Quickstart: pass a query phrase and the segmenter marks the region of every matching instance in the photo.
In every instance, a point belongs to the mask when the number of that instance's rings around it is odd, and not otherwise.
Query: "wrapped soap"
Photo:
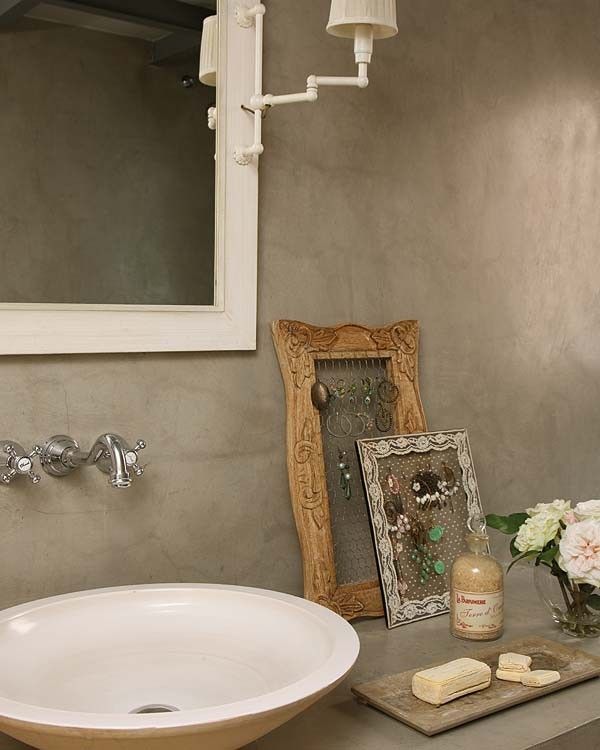
[[[439,706],[471,693],[488,688],[491,683],[491,668],[485,663],[469,658],[461,658],[440,666],[421,671],[414,675],[412,681],[412,691],[414,696],[421,700],[434,705]]]
[[[524,672],[528,672],[532,663],[532,659],[531,656],[509,652],[500,655],[499,658],[498,669],[503,671]]]
[[[528,687],[535,687],[537,688],[546,686],[560,681],[561,677],[559,671],[549,670],[536,670],[521,674],[521,683]]]
[[[502,681],[508,681],[512,682],[521,683],[521,678],[527,672],[520,672],[515,670],[503,669],[498,668],[496,671],[496,678]]]

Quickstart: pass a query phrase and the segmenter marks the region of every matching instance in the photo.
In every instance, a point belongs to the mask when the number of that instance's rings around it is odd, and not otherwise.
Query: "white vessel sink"
[[[206,585],[159,585],[96,590],[52,598],[0,611],[0,730],[36,748],[47,750],[229,750],[244,746],[298,714],[338,684],[353,666],[359,651],[358,637],[344,620],[324,608],[292,596],[254,589]]]

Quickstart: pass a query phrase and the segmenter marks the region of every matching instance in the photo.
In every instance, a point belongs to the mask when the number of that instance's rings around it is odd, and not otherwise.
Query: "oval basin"
[[[343,619],[323,607],[289,595],[249,588],[188,584],[140,586],[99,590],[58,596],[0,612],[0,730],[32,746],[46,750],[199,750],[232,750],[240,748],[292,718],[335,687],[350,670],[360,652],[357,634]]]

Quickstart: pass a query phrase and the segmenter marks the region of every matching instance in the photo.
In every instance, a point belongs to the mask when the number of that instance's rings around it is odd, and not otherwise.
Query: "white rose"
[[[515,540],[515,546],[520,552],[541,551],[545,546],[549,542],[557,536],[560,526],[560,519],[547,515],[539,514],[527,519],[521,526]]]
[[[566,500],[558,499],[548,503],[538,503],[535,507],[525,510],[530,517],[539,516],[550,517],[558,521],[560,521],[563,517],[571,508],[571,502]]]
[[[575,515],[578,520],[582,521],[590,519],[600,521],[600,499],[593,499],[588,501],[578,503],[574,510]]]
[[[559,548],[558,564],[568,575],[571,580],[579,584],[588,584],[600,588],[600,521],[594,520],[587,520],[569,525],[563,533]]]

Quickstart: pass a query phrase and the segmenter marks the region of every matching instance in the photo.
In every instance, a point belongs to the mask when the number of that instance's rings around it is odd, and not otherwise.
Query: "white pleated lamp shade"
[[[373,39],[382,39],[394,36],[398,33],[396,5],[396,0],[332,0],[330,16],[327,31],[334,36],[354,39],[357,25],[367,25],[373,27]]]
[[[199,80],[204,84],[208,86],[216,87],[217,83],[218,49],[218,16],[214,15],[209,17],[204,20],[201,46],[199,76]]]

